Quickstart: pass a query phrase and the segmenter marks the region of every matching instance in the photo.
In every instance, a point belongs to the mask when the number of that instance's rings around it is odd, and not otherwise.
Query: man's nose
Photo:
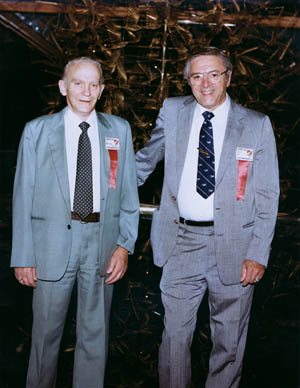
[[[210,85],[209,75],[207,74],[203,74],[202,82],[202,86],[205,87],[206,87]]]
[[[91,94],[89,85],[84,85],[84,87],[83,91],[84,95],[90,96],[89,95]]]

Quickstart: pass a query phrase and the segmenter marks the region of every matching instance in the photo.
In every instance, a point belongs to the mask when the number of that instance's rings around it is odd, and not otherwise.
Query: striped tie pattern
[[[92,158],[91,145],[89,137],[87,131],[90,126],[87,122],[83,122],[79,124],[80,129],[81,127],[82,132],[79,138],[78,147],[77,162],[76,177],[74,198],[73,207],[74,212],[76,212],[83,221],[89,214],[93,212],[93,188],[92,165]]]
[[[204,121],[200,131],[199,142],[198,170],[197,173],[197,191],[203,198],[207,198],[214,192],[215,184],[215,161],[214,152],[213,133],[213,129],[212,125],[211,120],[214,116],[213,112],[206,111],[203,113]]]

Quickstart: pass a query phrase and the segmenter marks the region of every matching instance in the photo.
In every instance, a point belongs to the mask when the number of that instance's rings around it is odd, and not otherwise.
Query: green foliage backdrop
[[[101,108],[106,112],[116,114],[128,119],[132,127],[136,149],[140,148],[149,137],[163,99],[168,96],[182,95],[190,93],[182,74],[185,61],[188,55],[199,47],[211,45],[221,48],[230,55],[234,66],[232,84],[229,90],[231,97],[244,105],[269,115],[273,123],[277,142],[280,161],[285,161],[281,165],[281,210],[294,210],[292,203],[298,193],[296,179],[299,166],[295,158],[295,143],[300,111],[299,96],[300,54],[299,33],[296,29],[268,27],[263,26],[257,21],[276,16],[280,18],[287,15],[293,20],[293,15],[283,7],[272,6],[272,1],[245,2],[240,7],[236,1],[226,2],[219,1],[193,2],[179,1],[149,2],[127,2],[126,13],[119,16],[112,16],[107,4],[90,0],[74,3],[73,12],[45,19],[45,27],[50,28],[50,39],[59,52],[59,56],[49,57],[42,61],[46,72],[54,75],[56,79],[60,76],[64,65],[71,58],[86,55],[98,58],[103,66],[106,87],[101,102]],[[57,96],[57,85],[49,85],[46,96],[49,111],[56,110],[62,102]],[[186,19],[181,17],[186,11]],[[228,23],[228,15],[233,22]],[[118,7],[114,1],[112,7]]]
[[[275,6],[278,1],[231,1],[211,0],[111,2],[110,6],[105,2],[83,0],[75,2],[69,14],[43,15],[44,31],[48,31],[48,38],[58,54],[40,58],[35,65],[42,67],[51,81],[42,88],[47,114],[57,110],[66,103],[58,96],[57,81],[67,60],[85,55],[99,59],[103,66],[106,87],[99,108],[106,112],[116,114],[128,119],[131,125],[136,149],[141,148],[150,135],[160,106],[165,97],[188,94],[190,90],[183,79],[182,73],[186,57],[200,46],[214,45],[224,50],[231,56],[235,68],[229,92],[232,98],[246,106],[268,114],[273,122],[279,152],[281,181],[281,211],[298,214],[299,190],[297,184],[299,161],[296,141],[299,130],[300,36],[298,29],[262,25],[259,21],[289,16],[291,23],[296,16],[288,8]],[[268,270],[256,289],[246,355],[243,388],[287,387],[286,381],[298,379],[291,372],[296,364],[299,298],[299,225],[279,223]],[[130,259],[129,269],[124,279],[116,284],[113,302],[106,387],[157,387],[157,358],[163,323],[163,313],[159,289],[160,269],[153,266],[149,240],[150,222],[142,219],[135,254]],[[193,344],[193,387],[203,388],[206,373],[210,348],[207,304],[203,305]],[[61,355],[57,386],[61,388],[71,387],[75,334],[75,318],[71,311],[73,319],[66,327]],[[24,323],[26,315],[18,312],[20,322],[17,352],[27,360],[29,355],[30,329]],[[154,179],[148,187],[152,193],[159,191],[158,179]],[[278,375],[285,367],[287,376]],[[155,195],[154,201],[159,201],[159,195]],[[9,256],[10,246],[5,254]],[[286,352],[280,353],[287,346]]]

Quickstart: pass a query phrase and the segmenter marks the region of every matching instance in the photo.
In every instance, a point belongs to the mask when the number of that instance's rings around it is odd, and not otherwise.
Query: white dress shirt
[[[209,110],[197,104],[194,114],[185,161],[180,183],[178,195],[178,203],[180,216],[188,220],[199,221],[210,221],[214,219],[214,193],[205,199],[197,192],[196,188],[197,176],[199,136],[201,127],[204,120],[202,113]],[[215,180],[217,180],[217,174],[225,133],[230,103],[229,97],[226,94],[226,101],[212,112],[214,116],[211,121],[213,128],[214,151],[215,157]]]
[[[64,118],[65,130],[66,148],[68,171],[69,185],[70,191],[71,209],[73,212],[73,207],[76,177],[77,157],[79,136],[81,135],[82,131],[78,125],[83,121],[87,122],[90,126],[87,132],[91,143],[92,155],[93,185],[93,212],[100,212],[100,151],[99,136],[97,118],[95,110],[91,113],[87,120],[82,120],[67,106]]]

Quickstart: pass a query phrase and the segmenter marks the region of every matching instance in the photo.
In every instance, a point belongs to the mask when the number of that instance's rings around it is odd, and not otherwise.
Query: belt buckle
[[[89,222],[81,220],[80,219],[80,223],[83,224],[87,224]]]

